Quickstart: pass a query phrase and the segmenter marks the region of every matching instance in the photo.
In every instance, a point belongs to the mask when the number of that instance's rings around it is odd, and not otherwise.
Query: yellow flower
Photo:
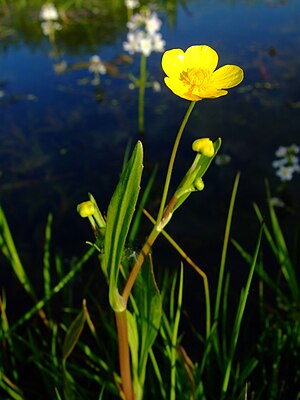
[[[242,69],[235,65],[226,65],[216,70],[218,62],[218,56],[217,52],[207,45],[190,46],[185,52],[180,49],[173,49],[165,52],[162,58],[162,67],[167,76],[164,80],[166,84],[173,93],[185,99],[193,101],[198,101],[207,98],[216,98],[228,94],[227,89],[231,88],[237,85],[243,80],[244,74]]]

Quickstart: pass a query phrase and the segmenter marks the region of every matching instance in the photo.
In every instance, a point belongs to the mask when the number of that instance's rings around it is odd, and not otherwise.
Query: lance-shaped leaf
[[[148,356],[150,351],[156,338],[161,323],[162,311],[161,296],[155,280],[151,257],[147,257],[140,272],[137,277],[133,291],[133,299],[136,316],[129,319],[129,332],[135,332],[129,336],[129,343],[133,361],[137,358],[136,354],[138,350],[138,366],[133,362],[133,374],[134,382],[133,382],[136,399],[142,398],[142,394],[144,385]]]
[[[86,306],[86,302],[87,301],[83,300],[83,308],[77,317],[73,321],[70,326],[67,332],[63,345],[62,353],[63,353],[62,365],[63,381],[63,388],[64,396],[65,400],[75,400],[74,387],[74,380],[67,370],[66,365],[67,358],[69,357],[77,343],[84,327],[86,321],[87,311]]]
[[[107,271],[109,279],[109,298],[110,304],[114,311],[118,312],[122,311],[127,307],[118,291],[118,282],[119,268],[126,239],[136,205],[140,187],[141,176],[143,167],[143,150],[142,143],[139,141],[136,145],[131,157],[124,169],[119,182],[111,199],[108,209],[106,223],[106,229],[104,241],[104,258],[103,256],[104,267]]]
[[[78,341],[84,326],[86,319],[87,312],[86,307],[86,302],[84,299],[83,304],[83,308],[79,314],[74,320],[70,326],[67,332],[63,345],[63,359],[66,360],[72,352],[74,348]]]

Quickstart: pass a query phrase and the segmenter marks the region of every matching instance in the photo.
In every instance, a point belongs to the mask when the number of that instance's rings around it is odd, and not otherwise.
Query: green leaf
[[[63,359],[66,360],[72,352],[74,348],[78,341],[84,326],[86,319],[86,304],[84,299],[83,304],[83,308],[79,314],[72,323],[69,328],[66,335],[63,345]]]
[[[162,309],[161,296],[155,280],[151,258],[147,257],[140,272],[137,277],[133,291],[133,295],[135,303],[138,308],[138,316],[136,320],[138,325],[140,347],[139,352],[139,360],[138,371],[139,387],[143,389],[144,383],[148,356],[155,340],[160,326],[162,314]]]
[[[153,187],[155,180],[158,168],[156,164],[153,170],[148,182],[144,190],[143,189],[143,194],[141,199],[139,203],[140,203],[132,224],[128,238],[128,243],[133,243],[136,239],[137,234],[139,230],[142,214],[147,202],[149,199],[150,193]]]
[[[104,268],[107,272],[109,277],[109,298],[110,304],[114,311],[118,312],[122,311],[127,307],[118,291],[118,282],[119,268],[128,232],[136,204],[140,188],[140,184],[143,165],[143,150],[142,143],[139,141],[136,145],[131,157],[123,171],[122,175],[113,195],[108,208],[106,223],[106,229],[104,243],[104,256],[103,258]]]
[[[63,371],[62,369],[63,377],[63,388],[64,400],[76,400],[75,393],[75,382],[73,378],[69,372],[67,371],[66,366],[65,360],[63,360]]]
[[[136,398],[138,392],[140,391],[139,376],[138,363],[139,365],[139,335],[137,322],[136,318],[136,314],[132,313],[127,310],[126,312],[127,318],[128,334],[128,338],[131,355],[131,360],[133,380],[133,387]]]
[[[9,395],[11,400],[24,400],[25,398],[22,392],[2,371],[0,371],[0,388],[4,390],[3,391]]]
[[[280,264],[282,272],[285,278],[295,302],[299,302],[300,296],[300,289],[297,278],[295,268],[291,260],[285,240],[284,235],[281,228],[273,205],[272,204],[270,190],[267,185],[267,195],[269,210],[270,218],[273,231],[274,241],[276,244],[278,261]]]
[[[0,205],[0,250],[8,260],[15,274],[19,280],[23,287],[29,295],[36,299],[36,295],[34,291],[33,287],[27,275],[22,263],[20,259],[7,221],[3,210]]]

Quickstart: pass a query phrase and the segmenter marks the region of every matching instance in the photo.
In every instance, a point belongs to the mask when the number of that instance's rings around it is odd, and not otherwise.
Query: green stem
[[[127,303],[130,294],[136,278],[140,269],[154,242],[160,233],[160,230],[158,230],[156,225],[155,225],[150,234],[141,251],[140,251],[135,264],[131,271],[126,283],[123,291],[122,296],[125,302]]]
[[[238,173],[235,179],[231,197],[230,202],[226,225],[223,245],[221,259],[219,275],[218,284],[217,288],[216,299],[214,315],[214,320],[217,321],[219,317],[219,312],[221,299],[221,295],[223,290],[223,282],[227,252],[230,234],[231,225],[233,214],[235,201],[239,182],[240,174]]]
[[[126,400],[134,400],[133,393],[131,376],[130,361],[129,349],[128,336],[128,329],[127,324],[126,309],[122,312],[115,312],[115,316],[118,336],[119,359],[121,380],[122,380],[122,387]]]
[[[194,100],[193,102],[191,102],[183,120],[180,127],[175,140],[170,159],[166,178],[163,193],[161,202],[160,207],[157,218],[157,222],[161,221],[164,210],[166,204],[169,187],[173,169],[174,164],[178,148],[182,135],[189,118],[194,107],[196,103]]]
[[[180,279],[179,284],[178,299],[177,308],[173,328],[172,337],[171,342],[172,340],[171,359],[171,376],[170,378],[171,382],[170,395],[170,400],[176,400],[176,368],[177,348],[178,334],[180,318],[182,305],[183,289],[183,265],[181,262]]]
[[[124,288],[122,295],[125,302],[127,303],[130,294],[136,278],[139,271],[154,242],[164,227],[168,222],[172,214],[173,208],[178,198],[174,195],[169,204],[165,211],[165,208],[172,172],[179,144],[185,127],[191,114],[196,102],[191,102],[182,122],[176,137],[172,151],[169,163],[165,184],[161,203],[156,223],[142,249],[139,254],[135,264],[131,271],[127,281]]]
[[[138,111],[138,126],[139,134],[143,134],[144,132],[144,99],[145,95],[146,77],[146,56],[143,54],[141,54],[140,63],[140,69],[139,90]]]

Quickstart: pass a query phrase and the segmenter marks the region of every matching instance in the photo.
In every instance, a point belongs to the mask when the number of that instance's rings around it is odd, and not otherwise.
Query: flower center
[[[207,70],[200,68],[189,68],[185,71],[184,71],[180,74],[180,78],[186,86],[191,86],[191,90],[192,90],[196,87],[201,90],[205,89],[209,86],[212,74],[209,70]]]

